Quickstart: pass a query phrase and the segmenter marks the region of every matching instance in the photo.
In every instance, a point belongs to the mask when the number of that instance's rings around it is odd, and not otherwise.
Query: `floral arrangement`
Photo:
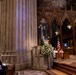
[[[41,51],[42,55],[47,56],[48,56],[53,53],[52,46],[51,44],[45,44],[41,47]]]

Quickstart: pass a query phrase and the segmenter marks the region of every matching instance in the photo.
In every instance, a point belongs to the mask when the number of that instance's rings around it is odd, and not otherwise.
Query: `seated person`
[[[0,75],[6,75],[7,73],[7,69],[8,69],[6,65],[5,64],[4,66],[0,60]]]

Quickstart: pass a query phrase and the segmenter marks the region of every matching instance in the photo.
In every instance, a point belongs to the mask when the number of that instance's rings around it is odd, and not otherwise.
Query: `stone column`
[[[1,3],[1,21],[0,19],[1,23],[0,21],[1,25],[0,24],[1,32],[1,39],[0,43],[1,45],[0,44],[1,47],[2,52],[4,50],[14,50],[15,48],[15,34],[16,36],[15,31],[15,24],[16,26],[15,21],[15,8],[16,10],[15,4],[15,0],[2,0]]]
[[[0,2],[0,17],[1,15],[1,0]],[[1,39],[1,26],[0,28],[0,41]],[[0,18],[0,27],[1,25],[1,16]],[[0,50],[1,48],[1,42],[0,44]]]
[[[20,51],[20,59],[22,59],[18,62],[22,63],[26,61],[26,57],[28,59],[27,62],[30,63],[29,66],[31,63],[31,56],[30,52],[31,54],[31,49],[32,47],[37,45],[37,7],[36,0],[16,0],[16,49],[19,53]]]
[[[31,50],[31,47],[36,46],[37,46],[37,6],[36,2],[37,4],[36,0],[27,0],[27,50]],[[28,59],[29,63],[30,61],[30,54],[28,54],[29,61]]]
[[[24,64],[30,63],[30,64],[27,64],[30,66],[31,63],[31,55],[30,56],[31,51],[31,47],[36,46],[37,46],[37,3],[36,5],[37,1],[35,0],[2,0],[1,3],[1,14],[0,12],[1,16],[1,35],[0,33],[1,39],[0,37],[1,41],[0,42],[1,46],[2,47],[0,47],[2,51],[16,51],[17,58],[15,59],[17,59],[15,63],[19,65],[21,66],[19,68],[21,69],[22,67],[26,67],[22,64]]]

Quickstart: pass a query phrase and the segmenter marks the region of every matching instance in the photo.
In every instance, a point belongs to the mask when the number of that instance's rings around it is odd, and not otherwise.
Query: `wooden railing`
[[[10,65],[15,64],[15,68],[16,70],[20,70],[23,69],[29,66],[27,66],[28,63],[30,66],[31,62],[30,61],[31,61],[31,59],[29,59],[29,61],[25,59],[27,59],[27,57],[29,53],[31,55],[31,51],[17,51],[17,50],[12,50],[12,51],[8,50],[7,51],[0,51],[0,55],[1,57],[0,58],[1,58],[2,63],[5,63],[7,66],[10,66]],[[26,66],[25,66],[26,65]]]
[[[16,61],[16,52],[14,51],[2,51],[0,52],[1,56],[1,59],[3,63],[7,63],[11,64],[15,63],[13,62]]]

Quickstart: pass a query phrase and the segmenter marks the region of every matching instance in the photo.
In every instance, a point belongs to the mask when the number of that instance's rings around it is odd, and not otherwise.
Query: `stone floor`
[[[47,73],[43,71],[33,70],[23,70],[21,71],[16,71],[16,75],[49,75]],[[56,62],[64,63],[69,64],[73,66],[76,66],[76,56],[75,58],[72,54],[71,59],[70,61],[70,59],[62,60],[56,60]],[[58,70],[54,69],[50,70],[58,75],[67,75],[67,74]],[[73,59],[72,60],[72,58],[73,58]]]
[[[17,70],[16,75],[49,75],[47,73],[43,71],[33,70],[26,70],[22,71],[18,71]]]
[[[49,75],[47,73],[43,71],[33,70],[24,70],[22,71],[16,71],[16,75]],[[50,70],[55,73],[57,74],[55,75],[69,75],[61,71],[54,69]],[[52,73],[51,75],[53,75]]]

